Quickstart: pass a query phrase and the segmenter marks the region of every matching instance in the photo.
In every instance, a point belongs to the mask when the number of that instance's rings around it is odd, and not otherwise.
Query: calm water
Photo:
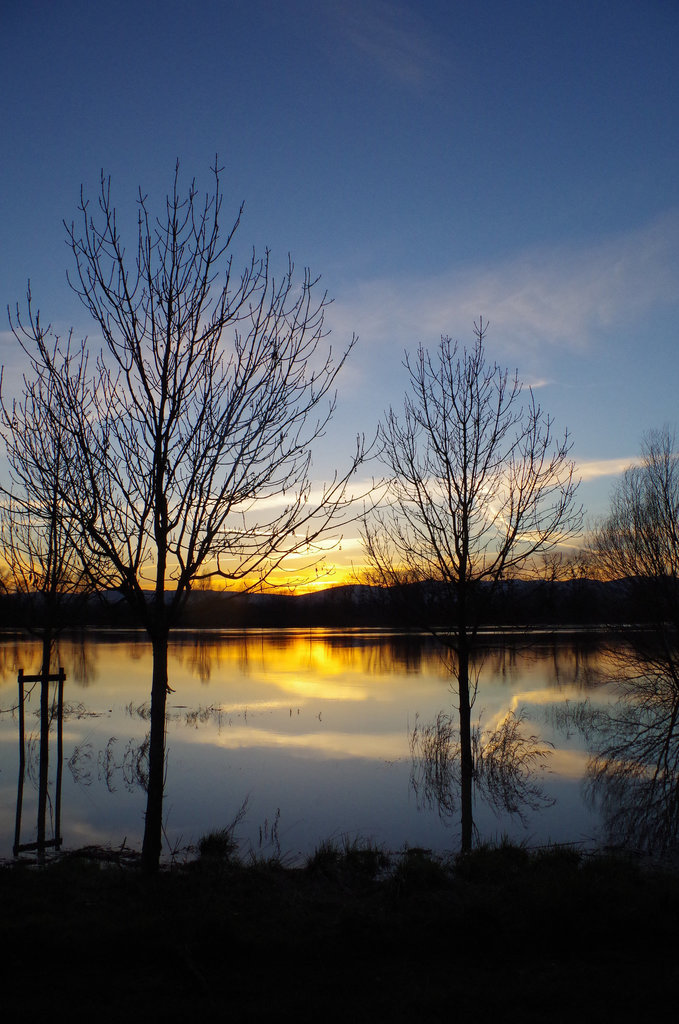
[[[456,708],[448,670],[434,642],[412,636],[360,631],[289,630],[276,632],[177,634],[170,648],[167,782],[164,810],[167,855],[196,843],[205,832],[229,825],[247,799],[245,814],[236,831],[244,850],[301,858],[328,837],[368,837],[395,851],[407,844],[442,851],[458,847],[458,822],[453,791],[445,807],[423,781],[422,762],[414,762],[410,739],[416,724],[421,733],[442,711]],[[474,816],[480,838],[510,837],[536,845],[551,842],[603,843],[606,825],[587,785],[586,774],[592,750],[592,734],[582,723],[611,708],[615,692],[599,678],[607,656],[593,643],[540,642],[529,649],[490,649],[481,661],[474,715],[480,721],[481,743],[512,714],[522,718],[519,734],[549,753],[532,764],[529,799],[494,800],[479,785]],[[142,635],[109,633],[76,642],[61,640],[57,660],[66,669],[61,829],[66,848],[94,843],[140,847],[145,796],[140,779],[140,751],[147,733],[152,654]],[[39,671],[39,645],[26,639],[5,637],[0,646],[0,857],[11,856],[15,827],[19,757],[16,673]],[[38,687],[26,703],[27,767],[23,792],[22,843],[34,839],[37,808]],[[56,738],[51,734],[50,805],[54,814]]]

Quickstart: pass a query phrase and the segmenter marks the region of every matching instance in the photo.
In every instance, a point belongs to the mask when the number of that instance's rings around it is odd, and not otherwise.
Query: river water
[[[432,765],[421,738],[443,738],[441,723],[455,727],[454,681],[440,647],[431,638],[377,631],[311,630],[175,633],[170,649],[164,856],[186,857],[206,832],[228,826],[242,812],[235,830],[243,855],[281,855],[287,863],[299,862],[324,840],[372,840],[395,852],[409,845],[443,852],[456,850],[459,842],[454,745]],[[608,841],[607,821],[591,784],[593,725],[613,709],[617,693],[606,672],[611,651],[589,635],[556,638],[537,634],[528,643],[491,643],[477,662],[478,687],[473,714],[478,726],[478,750],[488,749],[490,738],[511,737],[525,756],[532,749],[536,757],[504,758],[499,770],[475,787],[474,821],[477,841],[508,837],[535,847],[552,842],[597,846]],[[65,668],[60,830],[65,849],[94,844],[140,848],[144,813],[144,743],[148,730],[151,653],[144,634],[108,632],[61,640],[52,665]],[[38,673],[41,651],[36,641],[6,633],[0,640],[0,855],[9,858],[16,838],[19,759],[18,672]],[[32,842],[36,833],[39,730],[39,686],[27,687],[24,744],[26,763],[21,800],[20,843]],[[53,833],[57,808],[57,725],[52,721],[47,834]]]

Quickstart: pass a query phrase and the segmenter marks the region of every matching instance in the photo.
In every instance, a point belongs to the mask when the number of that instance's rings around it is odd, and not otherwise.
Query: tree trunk
[[[151,874],[158,871],[162,844],[162,817],[165,765],[165,736],[166,720],[168,632],[166,628],[152,635],[153,661],[153,675],[151,697],[151,711],[150,740],[148,760],[148,780],[147,803],[142,851],[142,869],[145,874]]]
[[[43,861],[45,854],[46,832],[46,818],[49,760],[49,679],[51,644],[51,634],[47,629],[43,635],[40,695],[40,729],[39,762],[38,807],[37,834],[37,846],[38,860]]]
[[[462,645],[458,652],[458,680],[461,768],[461,853],[469,853],[472,848],[473,818],[472,801],[473,779],[473,761],[471,737],[471,709],[469,683],[469,651],[466,645]]]

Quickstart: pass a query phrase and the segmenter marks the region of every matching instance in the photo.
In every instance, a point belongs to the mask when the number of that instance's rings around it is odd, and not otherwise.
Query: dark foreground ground
[[[679,981],[679,877],[643,869],[638,863],[604,856],[585,857],[564,848],[535,854],[511,847],[482,850],[446,865],[417,850],[388,859],[371,847],[322,847],[305,869],[285,869],[275,861],[241,864],[217,845],[195,862],[145,880],[136,869],[87,851],[65,857],[43,869],[11,864],[0,869],[0,955],[2,1020],[84,1019],[90,1021],[491,1021],[639,1021],[666,1018],[668,1004],[675,1007]]]

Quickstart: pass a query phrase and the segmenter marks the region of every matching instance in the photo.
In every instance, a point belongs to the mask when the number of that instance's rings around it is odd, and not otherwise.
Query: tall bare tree
[[[475,326],[475,345],[468,350],[444,337],[433,355],[420,346],[415,357],[404,357],[410,385],[401,416],[390,408],[380,426],[381,457],[390,479],[387,503],[380,512],[364,521],[363,537],[375,580],[386,586],[419,585],[411,610],[416,624],[429,629],[452,651],[459,700],[462,827],[462,848],[467,851],[472,845],[472,794],[473,760],[471,720],[474,686],[470,678],[470,655],[476,646],[483,615],[503,580],[521,573],[535,557],[566,540],[580,525],[581,513],[574,503],[576,484],[568,434],[555,440],[551,420],[542,410],[530,389],[524,392],[517,376],[487,360],[484,346],[487,327],[481,318]],[[426,595],[435,596],[430,607]]]
[[[329,300],[307,269],[298,280],[291,262],[279,279],[271,273],[268,250],[261,259],[254,254],[238,278],[232,276],[230,251],[241,213],[224,236],[221,229],[222,196],[219,171],[215,164],[213,190],[201,199],[193,183],[181,194],[178,167],[162,215],[154,217],[147,197],[139,191],[136,245],[132,254],[125,248],[107,178],[102,176],[97,208],[81,196],[79,227],[66,225],[76,268],[70,281],[104,341],[99,353],[86,341],[61,343],[36,315],[16,313],[12,328],[31,358],[34,375],[53,396],[52,429],[68,438],[69,452],[65,474],[59,478],[59,501],[87,564],[92,553],[106,566],[105,583],[116,583],[144,623],[154,648],[148,797],[142,857],[145,870],[156,870],[161,852],[168,635],[194,582],[206,578],[249,585],[266,580],[291,555],[304,555],[313,563],[315,541],[347,513],[347,482],[365,454],[360,438],[347,469],[313,493],[310,478],[312,443],[323,434],[335,408],[334,383],[354,340],[336,360],[325,339],[324,313]]]

